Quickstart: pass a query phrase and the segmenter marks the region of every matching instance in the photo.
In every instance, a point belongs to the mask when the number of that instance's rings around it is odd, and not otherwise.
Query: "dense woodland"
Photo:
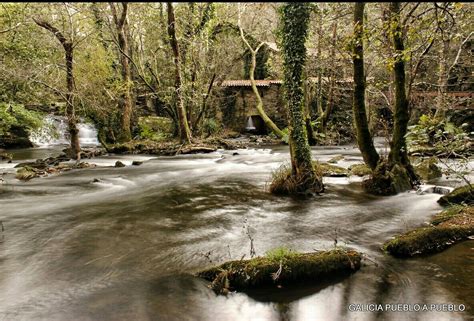
[[[461,133],[472,131],[472,7],[466,3],[381,3],[377,4],[321,3],[293,6],[302,13],[291,11],[293,7],[269,3],[191,3],[2,3],[1,8],[1,85],[0,89],[2,121],[0,128],[4,147],[21,147],[30,132],[41,126],[41,113],[65,114],[67,118],[72,158],[80,159],[81,149],[78,138],[77,122],[80,118],[92,121],[99,130],[99,139],[104,146],[140,140],[152,140],[156,142],[179,141],[185,144],[194,144],[212,136],[236,136],[224,123],[226,94],[215,94],[224,80],[249,80],[255,97],[255,107],[271,135],[291,145],[292,167],[291,174],[279,173],[280,178],[307,189],[312,184],[317,193],[324,189],[321,182],[310,174],[314,172],[308,145],[340,142],[333,137],[345,137],[346,141],[357,140],[365,162],[375,172],[370,185],[375,193],[389,193],[414,186],[418,181],[408,158],[406,140],[408,127],[420,120],[453,130],[445,140],[458,140]],[[288,117],[283,127],[276,124],[265,110],[265,104],[257,86],[257,80],[283,80],[284,100]],[[373,145],[373,135],[385,135],[390,142],[391,151],[387,158],[379,156]],[[145,116],[158,116],[170,125],[167,131],[149,127]],[[394,191],[391,176],[406,177]],[[411,140],[416,142],[427,138],[415,132]],[[301,19],[305,24],[296,25]],[[462,141],[464,148],[469,141]]]
[[[0,280],[0,316],[33,320],[99,319],[104,320],[172,320],[220,320],[219,315],[265,315],[261,320],[308,320],[308,316],[329,301],[335,308],[320,313],[322,320],[350,320],[353,316],[343,304],[369,299],[379,301],[461,302],[467,312],[460,317],[474,316],[472,297],[472,245],[474,230],[473,140],[474,136],[474,54],[473,5],[464,2],[308,3],[141,3],[135,2],[39,3],[0,3]],[[219,300],[219,295],[261,287],[263,292]],[[397,259],[441,252],[450,249],[424,263]],[[60,143],[40,145],[37,137],[57,139]],[[82,137],[86,124],[93,143]],[[438,320],[450,320],[454,314],[444,313]],[[294,292],[283,292],[296,284],[302,285]],[[322,284],[308,290],[309,281]],[[357,314],[365,320],[372,314]]]

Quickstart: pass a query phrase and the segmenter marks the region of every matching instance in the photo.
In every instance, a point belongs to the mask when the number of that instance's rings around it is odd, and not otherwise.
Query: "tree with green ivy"
[[[308,28],[310,13],[310,4],[306,3],[287,3],[280,8],[280,33],[284,72],[284,83],[287,105],[287,114],[289,126],[289,140],[291,160],[291,172],[287,173],[287,176],[272,182],[272,191],[285,192],[288,194],[312,192],[321,193],[324,189],[321,177],[315,170],[313,164],[304,121],[304,112],[303,71],[306,59],[306,48],[305,43],[308,32]],[[284,186],[283,190],[278,184]]]

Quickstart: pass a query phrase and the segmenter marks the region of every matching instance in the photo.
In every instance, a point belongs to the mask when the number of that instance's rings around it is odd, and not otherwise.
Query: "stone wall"
[[[256,99],[251,87],[245,86],[237,86],[233,87],[223,87],[216,91],[217,99],[217,113],[225,127],[240,132],[245,132],[249,116],[258,115],[256,108]],[[282,129],[287,127],[286,112],[281,85],[277,84],[272,84],[267,87],[262,86],[258,88],[264,104],[264,109],[269,117]]]

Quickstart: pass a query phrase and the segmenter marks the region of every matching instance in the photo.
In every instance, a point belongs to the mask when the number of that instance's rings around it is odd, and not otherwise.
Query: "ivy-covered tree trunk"
[[[67,89],[65,94],[66,102],[66,116],[68,124],[68,131],[70,135],[71,156],[73,159],[80,160],[80,154],[81,150],[79,140],[79,131],[77,127],[77,121],[75,113],[74,100],[74,88],[73,59],[74,47],[72,41],[64,36],[62,32],[48,22],[34,19],[35,23],[39,26],[51,32],[56,37],[63,47],[65,53],[66,71],[66,87]]]
[[[310,147],[308,143],[307,134],[305,130],[303,100],[304,95],[303,90],[303,82],[302,78],[306,57],[306,49],[305,44],[308,28],[310,8],[308,3],[287,3],[281,7],[280,11],[281,33],[284,75],[284,81],[286,92],[287,108],[287,112],[289,127],[289,140],[291,159],[291,173],[287,179],[291,181],[296,185],[293,190],[300,193],[310,191],[317,192],[322,192],[324,188],[321,177],[316,174],[313,166]]]
[[[187,116],[184,104],[184,99],[183,99],[181,75],[179,47],[176,36],[176,25],[174,13],[173,6],[171,2],[167,2],[168,26],[168,34],[171,47],[173,52],[175,68],[175,84],[176,96],[177,100],[176,105],[178,117],[178,125],[181,142],[186,143],[191,143],[191,132],[188,123]]]
[[[123,85],[119,101],[119,108],[122,112],[121,117],[121,128],[119,137],[119,141],[125,142],[131,140],[131,121],[133,110],[133,105],[131,91],[132,81],[131,70],[129,62],[129,58],[130,52],[127,34],[128,30],[127,16],[128,6],[126,2],[122,2],[122,11],[120,17],[118,15],[114,3],[109,3],[111,8],[115,24],[118,43],[119,57],[121,68],[121,73]]]
[[[379,160],[379,156],[374,146],[367,119],[365,100],[365,84],[364,61],[363,38],[363,31],[364,25],[363,21],[364,17],[364,9],[365,3],[361,2],[357,2],[354,6],[354,34],[353,57],[354,81],[353,106],[354,122],[356,128],[357,142],[365,163],[373,170],[376,168]]]

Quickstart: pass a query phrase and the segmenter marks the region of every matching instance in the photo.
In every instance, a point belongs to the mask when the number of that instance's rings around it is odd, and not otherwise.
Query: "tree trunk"
[[[445,117],[446,108],[445,95],[447,90],[448,76],[447,78],[448,69],[447,62],[450,46],[450,39],[444,39],[444,35],[442,33],[442,45],[439,52],[439,64],[438,87],[438,93],[436,105],[436,110],[435,117]]]
[[[296,181],[306,189],[312,189],[318,192],[323,191],[323,186],[321,178],[316,175],[312,162],[311,151],[308,142],[304,121],[304,112],[302,80],[303,70],[306,58],[306,50],[305,43],[309,19],[309,6],[305,3],[288,3],[283,6],[281,10],[282,30],[282,46],[284,73],[284,80],[286,92],[287,104],[287,111],[289,126],[289,139],[292,170],[292,176],[298,178]]]
[[[79,141],[77,123],[74,105],[74,91],[75,87],[73,69],[73,52],[74,48],[73,43],[69,40],[55,27],[48,22],[33,18],[33,19],[37,25],[51,32],[56,37],[63,47],[65,53],[66,67],[66,85],[67,90],[65,95],[66,101],[66,115],[68,123],[68,130],[70,134],[71,157],[77,160],[80,160],[80,154],[81,150]]]
[[[335,48],[336,50],[337,30],[337,20],[335,20],[333,24],[332,45],[330,53],[331,60],[329,84],[328,97],[327,105],[324,111],[321,116],[321,130],[324,134],[326,132],[327,126],[328,121],[333,109],[334,104],[334,100],[335,80],[336,76],[334,71],[336,67],[336,61],[335,57],[336,53]]]
[[[127,3],[123,2],[122,5],[122,12],[120,18],[117,13],[114,4],[110,3],[111,10],[114,18],[117,35],[119,54],[119,58],[121,66],[121,75],[124,86],[119,100],[119,108],[122,112],[121,119],[121,134],[120,132],[119,140],[123,142],[131,140],[131,121],[133,109],[133,105],[131,93],[132,80],[130,64],[129,63],[130,49],[127,34],[128,33],[127,12],[128,8]]]
[[[404,45],[402,35],[402,27],[400,24],[400,4],[397,2],[390,2],[390,9],[392,17],[392,37],[395,59],[393,71],[395,91],[394,121],[393,134],[390,149],[389,159],[393,164],[398,163],[406,165],[409,163],[407,153],[405,136],[407,132],[407,128],[409,119],[409,106],[405,90],[405,65],[403,56],[404,52]]]
[[[249,73],[251,84],[252,89],[255,95],[257,103],[256,108],[259,114],[262,118],[267,127],[269,127],[275,135],[281,139],[284,135],[282,131],[278,127],[268,116],[265,111],[263,107],[263,102],[258,90],[255,80],[254,76],[256,67],[256,59],[257,51],[251,50],[251,54],[252,62],[251,67]]]
[[[183,143],[191,143],[191,132],[188,123],[184,103],[182,89],[181,79],[180,56],[178,43],[176,37],[176,25],[174,13],[173,6],[171,2],[167,2],[168,26],[168,33],[170,45],[172,49],[174,58],[175,70],[175,86],[177,102],[176,105],[178,117],[178,122],[179,132],[180,138]]]
[[[357,142],[365,163],[373,170],[376,168],[379,160],[379,156],[374,146],[371,134],[370,133],[367,118],[365,102],[365,80],[364,67],[363,44],[363,25],[364,9],[365,3],[361,2],[356,2],[354,9],[354,37],[353,58],[354,80],[353,108],[354,120],[357,136]]]
[[[67,87],[66,98],[67,102],[66,107],[66,114],[68,122],[68,129],[70,136],[71,152],[73,156],[76,160],[80,160],[80,154],[81,150],[79,140],[79,131],[77,127],[77,122],[75,114],[74,101],[74,87],[73,64],[73,48],[72,43],[68,42],[63,45],[65,50],[66,68],[66,77]]]
[[[238,25],[240,33],[241,38],[247,47],[251,54],[251,65],[249,71],[249,75],[251,86],[256,98],[256,107],[257,111],[263,120],[267,127],[271,129],[274,134],[281,139],[285,136],[282,131],[278,127],[268,116],[265,111],[263,106],[263,102],[256,85],[255,76],[255,71],[257,63],[256,61],[257,57],[257,53],[264,43],[262,43],[254,50],[246,38],[243,30],[240,24],[240,17]]]

